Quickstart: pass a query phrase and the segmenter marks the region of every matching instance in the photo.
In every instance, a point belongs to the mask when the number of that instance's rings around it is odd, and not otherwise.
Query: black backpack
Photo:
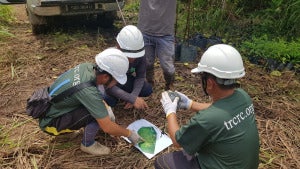
[[[93,82],[89,81],[89,82],[82,83],[72,87],[64,91],[56,96],[52,98],[49,95],[49,87],[47,87],[35,90],[31,96],[27,99],[27,103],[26,110],[27,115],[31,116],[35,119],[40,118],[46,117],[45,116],[49,109],[52,103],[56,103],[61,101],[69,97],[73,94],[82,89],[86,87],[92,86],[96,86]]]

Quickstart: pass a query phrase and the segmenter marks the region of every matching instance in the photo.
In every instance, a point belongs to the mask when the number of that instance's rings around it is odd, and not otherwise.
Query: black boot
[[[172,74],[174,75],[170,75],[164,74],[165,82],[166,80],[165,90],[174,90],[174,84],[173,86],[175,78],[174,76],[176,75]]]

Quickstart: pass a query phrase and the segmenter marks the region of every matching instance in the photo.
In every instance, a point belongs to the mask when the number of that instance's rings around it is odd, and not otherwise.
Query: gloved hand
[[[176,91],[175,91],[179,96],[180,97],[180,101],[178,103],[178,108],[188,110],[191,108],[192,104],[193,101],[190,99],[184,94],[180,92]]]
[[[172,101],[167,91],[166,91],[162,93],[162,97],[160,101],[162,104],[164,111],[166,115],[166,118],[169,114],[173,113],[176,113],[177,106],[179,98],[177,97],[175,98],[173,102]]]
[[[140,142],[143,142],[145,140],[143,138],[139,136],[137,132],[133,130],[130,130],[130,134],[131,133],[129,137],[128,138],[133,145],[134,145]]]

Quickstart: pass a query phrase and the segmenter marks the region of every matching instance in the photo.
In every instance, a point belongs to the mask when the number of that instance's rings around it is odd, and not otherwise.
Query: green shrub
[[[270,58],[271,58],[278,61],[282,63],[288,63],[290,62],[296,65],[300,65],[300,38],[294,41],[288,42],[286,41],[281,38],[273,39],[269,39],[266,35],[258,38],[253,38],[252,40],[248,41],[244,41],[241,45],[241,51],[245,56],[252,57]]]

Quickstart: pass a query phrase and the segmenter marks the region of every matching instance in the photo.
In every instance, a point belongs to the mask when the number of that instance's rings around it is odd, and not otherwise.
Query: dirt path
[[[34,36],[31,31],[23,5],[14,6],[17,20],[9,27],[9,31],[15,35],[2,42],[0,40],[0,56],[3,56],[0,61],[1,68],[0,73],[0,147],[0,168],[38,168],[127,168],[153,168],[153,159],[149,160],[123,140],[114,138],[100,132],[97,139],[112,149],[112,155],[97,157],[85,154],[79,150],[81,136],[53,137],[45,134],[39,130],[37,121],[29,118],[25,113],[25,101],[34,89],[51,84],[58,75],[81,62],[93,62],[96,54],[108,47],[115,45],[115,36],[120,28],[116,28],[107,30],[99,28],[90,28],[86,26],[58,28],[49,34]],[[300,77],[293,72],[283,72],[280,77],[270,76],[268,72],[262,68],[245,62],[247,75],[241,81],[245,90],[249,92],[254,101],[256,111],[261,143],[260,162],[260,168],[300,168],[300,142],[299,130],[300,118],[299,96],[300,86],[299,81]],[[145,111],[124,111],[121,106],[115,108],[114,111],[119,124],[126,126],[136,119],[143,118],[148,120],[163,129],[164,119],[159,101],[161,91],[163,91],[163,80],[160,68],[156,68],[156,86],[153,95],[146,100],[151,108]],[[203,95],[198,78],[190,74],[190,69],[198,63],[191,63],[187,66],[176,62],[176,89],[185,92],[194,100],[201,101],[206,99]],[[193,113],[180,110],[178,114],[180,123],[185,123]],[[175,150],[174,148],[170,148],[162,153]],[[190,84],[198,84],[194,86]]]

